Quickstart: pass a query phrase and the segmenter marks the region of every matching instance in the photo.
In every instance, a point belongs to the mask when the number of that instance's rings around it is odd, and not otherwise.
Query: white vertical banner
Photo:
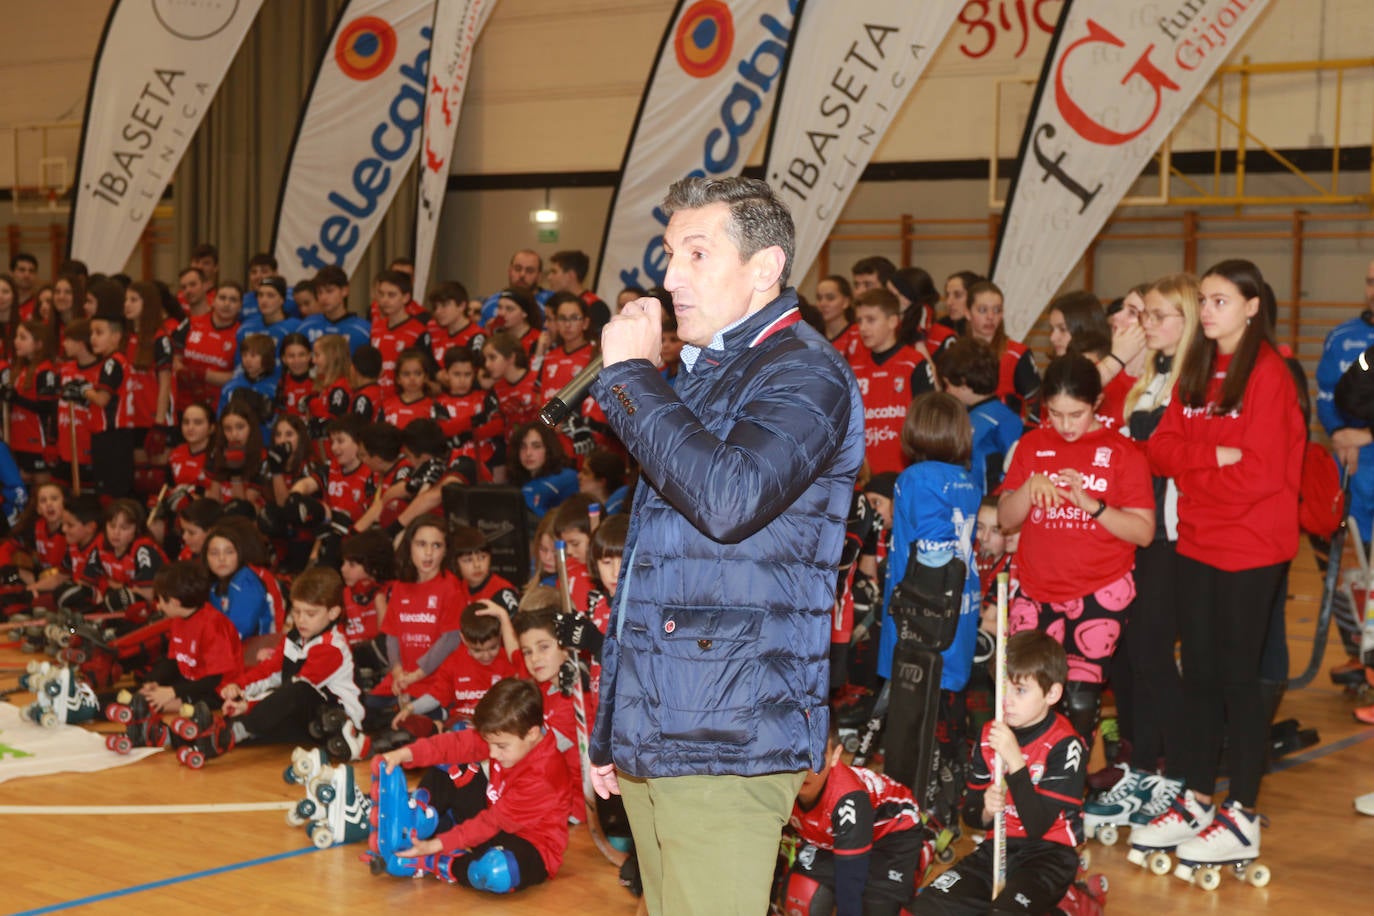
[[[435,240],[446,190],[451,156],[457,131],[460,111],[468,80],[473,48],[498,0],[445,0],[437,5],[431,44],[430,77],[425,106],[422,147],[424,152],[419,178],[419,191],[416,217],[414,286],[417,297],[423,299],[427,287]]]
[[[1006,331],[1011,338],[1023,338],[1151,158],[1222,63],[1266,7],[1267,0],[1194,0],[1168,8],[1111,0],[1066,0],[1042,73],[1021,144],[1018,171],[1011,188],[993,266],[992,278],[1004,292]]]
[[[770,113],[774,93],[786,63],[799,0],[680,0],[665,32],[622,163],[620,182],[613,198],[600,253],[596,289],[610,302],[620,287],[634,285],[648,288],[662,283],[667,261],[661,239],[667,220],[659,206],[670,183],[690,175],[725,177],[740,174]]]
[[[965,5],[965,0],[853,0],[847,3],[808,2],[801,11],[794,34],[792,61],[783,78],[765,160],[765,178],[791,209],[796,225],[796,248],[791,275],[798,281],[806,274],[887,129]]]
[[[282,275],[291,283],[307,278],[326,265],[340,266],[351,276],[395,196],[401,180],[420,148],[435,0],[351,0],[341,10],[324,51],[300,119],[278,202],[273,248]]]
[[[121,273],[207,110],[260,7],[263,0],[115,0],[108,16],[90,76],[69,229],[68,256],[84,261],[93,272]]]

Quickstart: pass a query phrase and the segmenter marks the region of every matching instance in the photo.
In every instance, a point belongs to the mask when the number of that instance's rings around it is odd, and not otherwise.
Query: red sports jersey
[[[574,697],[565,695],[559,689],[555,681],[540,685],[544,698],[544,722],[550,736],[555,739],[557,748],[563,757],[569,778],[567,816],[580,822],[586,819],[585,800],[582,791],[580,760],[578,752]],[[598,704],[597,694],[588,690],[583,692],[588,728],[595,721]]]
[[[240,325],[237,321],[226,327],[216,326],[212,314],[207,313],[186,319],[178,330],[176,343],[182,360],[182,371],[176,376],[177,404],[182,405],[198,402],[216,406],[219,402],[222,385],[212,384],[204,377],[207,371],[232,372],[237,362],[237,335]]]
[[[871,351],[863,349],[853,367],[865,409],[866,453],[872,474],[900,471],[907,465],[901,449],[900,436],[908,408],[915,395],[935,387],[929,361],[913,347],[904,346],[893,351],[880,363],[876,362]]]
[[[820,795],[810,809],[803,808],[800,802],[795,802],[788,822],[807,844],[842,855],[859,855],[869,852],[875,842],[895,832],[921,828],[919,809],[911,790],[887,776],[840,762],[832,766]]]
[[[34,558],[39,572],[48,569],[62,569],[68,553],[67,543],[59,523],[55,530],[50,530],[47,520],[39,515],[34,521],[33,535]]]
[[[95,586],[102,592],[113,586],[134,587],[147,587],[152,586],[153,578],[167,561],[161,550],[148,536],[137,537],[123,554],[118,554],[108,545],[102,531],[84,551],[84,562],[79,578]]]
[[[520,337],[520,342],[528,355],[533,359],[537,350],[542,333],[540,329],[532,327]]]
[[[1031,735],[1020,746],[1028,774],[1038,793],[1061,807],[1057,817],[1041,838],[1074,848],[1082,843],[1082,798],[1088,754],[1081,739],[1063,714],[1049,711],[1050,721],[1023,729]],[[973,757],[968,780],[969,791],[985,791],[990,786],[994,753],[987,740],[993,722],[988,722],[983,728],[977,752]],[[1006,801],[1006,837],[1011,838],[1026,838],[1027,834],[1017,811],[1013,795],[1009,791]]]
[[[415,347],[425,349],[430,346],[426,325],[408,313],[399,324],[390,327],[384,319],[379,317],[372,322],[370,343],[382,354],[382,372],[378,379],[384,399],[395,391],[395,374],[397,357],[403,350]]]
[[[1022,592],[1037,602],[1063,602],[1083,597],[1125,576],[1134,566],[1135,546],[1117,537],[1082,510],[1066,502],[1049,510],[1033,506],[1022,527],[1018,553]],[[1115,508],[1154,509],[1153,489],[1148,464],[1137,447],[1119,434],[1103,427],[1088,433],[1070,444],[1053,430],[1033,429],[1022,436],[999,492],[1004,494],[1020,488],[1033,473],[1045,474],[1062,489],[1057,472],[1073,468],[1085,476],[1084,490]]]
[[[1096,413],[1114,429],[1124,429],[1124,410],[1126,397],[1138,379],[1121,370],[1103,389],[1102,398]]]
[[[72,430],[75,423],[76,463],[84,467],[91,465],[91,434],[105,431],[105,414],[88,403],[74,404],[65,401],[58,404],[58,452],[61,459],[69,463],[73,462],[72,443]],[[74,361],[63,362],[60,371],[60,384],[64,385],[71,381],[83,380],[94,386],[98,380],[104,363],[98,360],[82,367]]]
[[[129,386],[130,368],[127,356],[122,352],[117,352],[103,361],[94,389],[110,394],[110,399],[103,409],[106,429],[128,429],[134,426],[134,396]]]
[[[308,418],[325,425],[330,420],[346,415],[352,407],[352,392],[347,378],[340,378],[329,384],[322,390],[316,390],[307,400]]]
[[[355,645],[375,638],[379,632],[376,598],[382,591],[382,586],[370,579],[364,579],[345,589],[344,616],[344,633],[350,645]]]
[[[442,424],[447,418],[447,410],[434,398],[423,396],[413,401],[406,402],[400,395],[392,394],[384,399],[381,406],[381,417],[382,421],[403,430],[416,419],[434,419]]]
[[[537,374],[531,370],[527,370],[517,382],[511,383],[503,379],[496,380],[493,389],[508,429],[513,429],[521,424],[537,422],[541,406]]]
[[[436,363],[440,367],[444,366],[444,358],[448,351],[455,347],[466,347],[479,355],[487,338],[485,332],[479,324],[471,321],[456,332],[451,333],[442,327],[435,320],[430,320],[426,328],[432,352]]]
[[[558,391],[590,362],[596,351],[590,343],[586,343],[582,347],[570,352],[559,346],[552,348],[545,356],[540,375],[540,384],[543,391],[552,393]]]
[[[830,341],[852,367],[862,359],[861,354],[866,351],[862,343],[856,323],[850,323],[835,337]]]
[[[299,377],[288,372],[283,374],[278,384],[276,400],[279,411],[291,413],[304,419],[309,417],[307,401],[314,393],[314,383],[309,373]]]
[[[209,492],[210,484],[207,468],[210,452],[209,448],[205,447],[194,453],[188,444],[184,443],[171,450],[167,466],[169,488],[188,487],[199,493]]]
[[[391,585],[387,611],[381,631],[398,639],[400,658],[396,660],[405,671],[415,670],[420,659],[443,633],[458,630],[463,606],[460,579],[445,571],[425,583],[396,582]],[[412,694],[418,696],[429,692],[429,677],[411,687]],[[381,694],[391,693],[389,676],[373,692]]]
[[[226,615],[207,603],[188,617],[172,619],[167,655],[176,662],[182,677],[188,680],[197,680],[218,674],[225,675],[224,684],[241,670],[243,658],[240,637],[233,623]]]
[[[52,361],[44,360],[29,369],[11,366],[11,380],[16,396],[10,407],[10,449],[28,454],[44,454],[52,448],[52,427],[39,411],[55,404],[59,389],[59,377]]]
[[[1008,340],[1000,359],[998,385],[995,395],[1019,414],[1024,416],[1027,399],[1035,390],[1025,390],[1027,382],[1018,382],[1018,375],[1024,375],[1027,371],[1034,373],[1033,360],[1027,347],[1018,341]],[[1023,361],[1030,364],[1029,370],[1022,369]]]
[[[127,386],[131,405],[130,410],[135,428],[147,428],[156,425],[165,425],[171,422],[170,417],[155,417],[159,385],[158,374],[164,371],[170,372],[172,367],[172,351],[171,340],[167,333],[161,332],[156,335],[153,351],[153,365],[147,369],[137,369],[134,364],[139,348],[139,342],[136,335],[131,332],[127,335],[128,342],[125,352],[128,363]]]
[[[491,664],[486,665],[476,662],[464,644],[450,654],[433,675],[435,691],[433,695],[449,713],[448,723],[456,719],[472,721],[476,705],[492,686],[505,677],[518,677],[521,671],[506,654],[504,649],[499,650]]]
[[[371,470],[360,461],[352,471],[345,471],[333,462],[325,468],[317,467],[312,475],[320,490],[321,498],[332,511],[346,513],[350,519],[358,519],[370,507],[375,491],[375,481]]]
[[[409,480],[415,469],[411,466],[406,458],[402,456],[376,480],[375,493],[379,495],[384,493],[394,485]],[[378,523],[386,529],[409,505],[410,493],[385,503]]]
[[[505,607],[509,614],[513,615],[518,611],[519,593],[509,581],[497,574],[490,574],[485,581],[474,588],[460,578],[459,582],[461,607],[465,607],[473,603],[485,600],[491,600]]]
[[[934,353],[948,341],[957,338],[957,332],[946,325],[933,321],[927,328],[925,334],[925,341],[930,352]]]

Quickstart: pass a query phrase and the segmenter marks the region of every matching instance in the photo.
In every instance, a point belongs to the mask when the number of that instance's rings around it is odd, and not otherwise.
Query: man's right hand
[[[609,799],[612,794],[621,795],[614,764],[606,765],[592,765],[590,771],[590,778],[593,789],[601,799]]]
[[[662,332],[662,306],[658,299],[651,297],[643,297],[625,304],[604,328],[601,341],[603,367],[631,359],[646,359],[656,366],[661,364]]]

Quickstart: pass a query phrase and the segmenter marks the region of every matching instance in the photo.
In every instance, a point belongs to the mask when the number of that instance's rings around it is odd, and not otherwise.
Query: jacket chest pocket
[[[764,614],[759,610],[665,606],[661,611],[655,679],[660,705],[660,730],[665,739],[744,745],[752,738],[762,665],[758,657],[758,642]]]

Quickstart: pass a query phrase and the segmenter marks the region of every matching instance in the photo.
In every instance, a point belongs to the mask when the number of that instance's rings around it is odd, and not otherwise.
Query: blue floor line
[[[14,916],[32,916],[60,911],[176,884],[281,860],[317,851],[316,847],[310,846],[304,848],[231,864],[116,890],[104,892],[90,896],[23,911]]]

